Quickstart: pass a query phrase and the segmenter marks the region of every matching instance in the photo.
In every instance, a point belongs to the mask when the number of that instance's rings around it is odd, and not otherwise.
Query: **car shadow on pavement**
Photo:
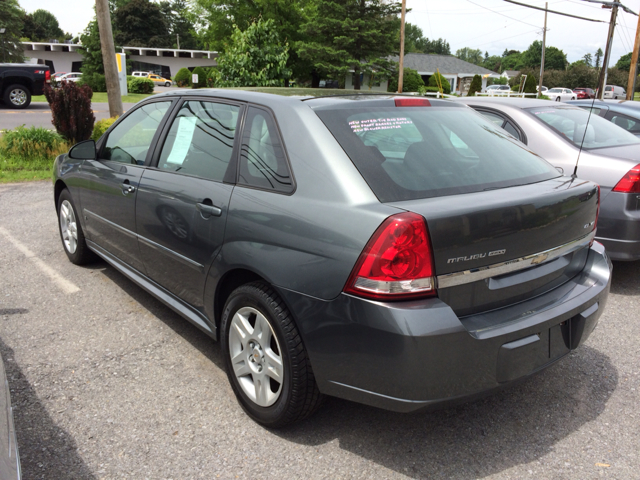
[[[315,446],[338,440],[340,448],[407,476],[418,478],[477,478],[498,473],[518,465],[536,462],[553,450],[556,443],[595,419],[602,413],[618,382],[617,370],[607,356],[595,349],[583,346],[550,368],[524,382],[486,398],[441,411],[404,414],[389,412],[337,399],[330,398],[319,412],[304,422],[274,433],[292,442]]]
[[[614,262],[613,267],[612,283],[611,288],[611,293],[630,296],[640,295],[640,282],[638,282],[638,278],[640,278],[640,261],[634,261],[632,262]]]
[[[14,351],[0,339],[0,351],[4,360],[6,373],[11,393],[14,419],[23,479],[90,479],[95,478],[78,453],[76,444],[72,436],[63,429],[56,425],[39,399],[36,393],[18,365],[14,360]]]
[[[603,411],[618,382],[618,371],[607,356],[594,348],[582,346],[548,369],[522,383],[482,399],[439,411],[404,414],[390,412],[335,398],[329,398],[315,415],[288,428],[270,432],[287,441],[317,448],[337,439],[342,449],[402,474],[415,478],[477,478],[501,472],[514,466],[538,461],[553,450],[558,442],[597,418]],[[187,341],[223,371],[225,367],[218,346],[205,334],[110,266],[104,265],[102,273],[146,309]]]

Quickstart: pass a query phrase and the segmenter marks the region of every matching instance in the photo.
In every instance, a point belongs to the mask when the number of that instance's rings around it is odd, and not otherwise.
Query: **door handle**
[[[203,203],[197,203],[196,206],[198,210],[202,215],[213,216],[219,217],[222,213],[222,210],[216,206],[210,205]]]
[[[130,185],[129,181],[127,180],[125,180],[123,184],[122,182],[122,188],[123,194],[128,195],[126,194],[131,193],[135,192],[136,188],[135,186]]]

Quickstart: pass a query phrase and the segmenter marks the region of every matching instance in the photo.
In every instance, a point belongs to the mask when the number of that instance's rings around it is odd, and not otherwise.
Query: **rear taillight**
[[[419,106],[417,107],[432,106],[429,100],[422,98],[395,98],[395,107],[412,107]]]
[[[629,193],[640,193],[640,163],[630,170],[616,185],[613,190],[614,192]]]
[[[430,296],[435,294],[434,270],[431,247],[425,221],[422,216],[412,213],[404,213],[388,217],[372,236],[359,258],[345,286],[345,292],[364,297],[383,300],[397,300]]]
[[[51,75],[50,70],[46,70],[45,73],[45,81],[46,83],[50,83],[51,79]]]

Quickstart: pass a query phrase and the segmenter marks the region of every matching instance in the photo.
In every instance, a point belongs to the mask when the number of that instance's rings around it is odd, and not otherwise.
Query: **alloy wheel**
[[[78,242],[78,235],[76,217],[73,208],[68,200],[64,200],[61,204],[59,216],[60,226],[65,247],[69,253],[74,254],[77,248]]]
[[[25,91],[21,89],[15,89],[10,92],[9,99],[10,97],[10,102],[14,105],[20,106],[25,104],[27,100],[27,96]]]
[[[282,392],[284,369],[281,350],[278,341],[268,320],[262,313],[251,307],[243,307],[236,312],[231,321],[228,340],[231,365],[238,382],[246,396],[260,407],[269,407],[277,401]]]

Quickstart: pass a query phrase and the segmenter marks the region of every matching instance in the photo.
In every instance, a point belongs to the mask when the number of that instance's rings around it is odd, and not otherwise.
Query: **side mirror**
[[[69,151],[68,156],[73,159],[85,160],[94,160],[97,158],[96,145],[94,140],[85,140],[74,145]]]

